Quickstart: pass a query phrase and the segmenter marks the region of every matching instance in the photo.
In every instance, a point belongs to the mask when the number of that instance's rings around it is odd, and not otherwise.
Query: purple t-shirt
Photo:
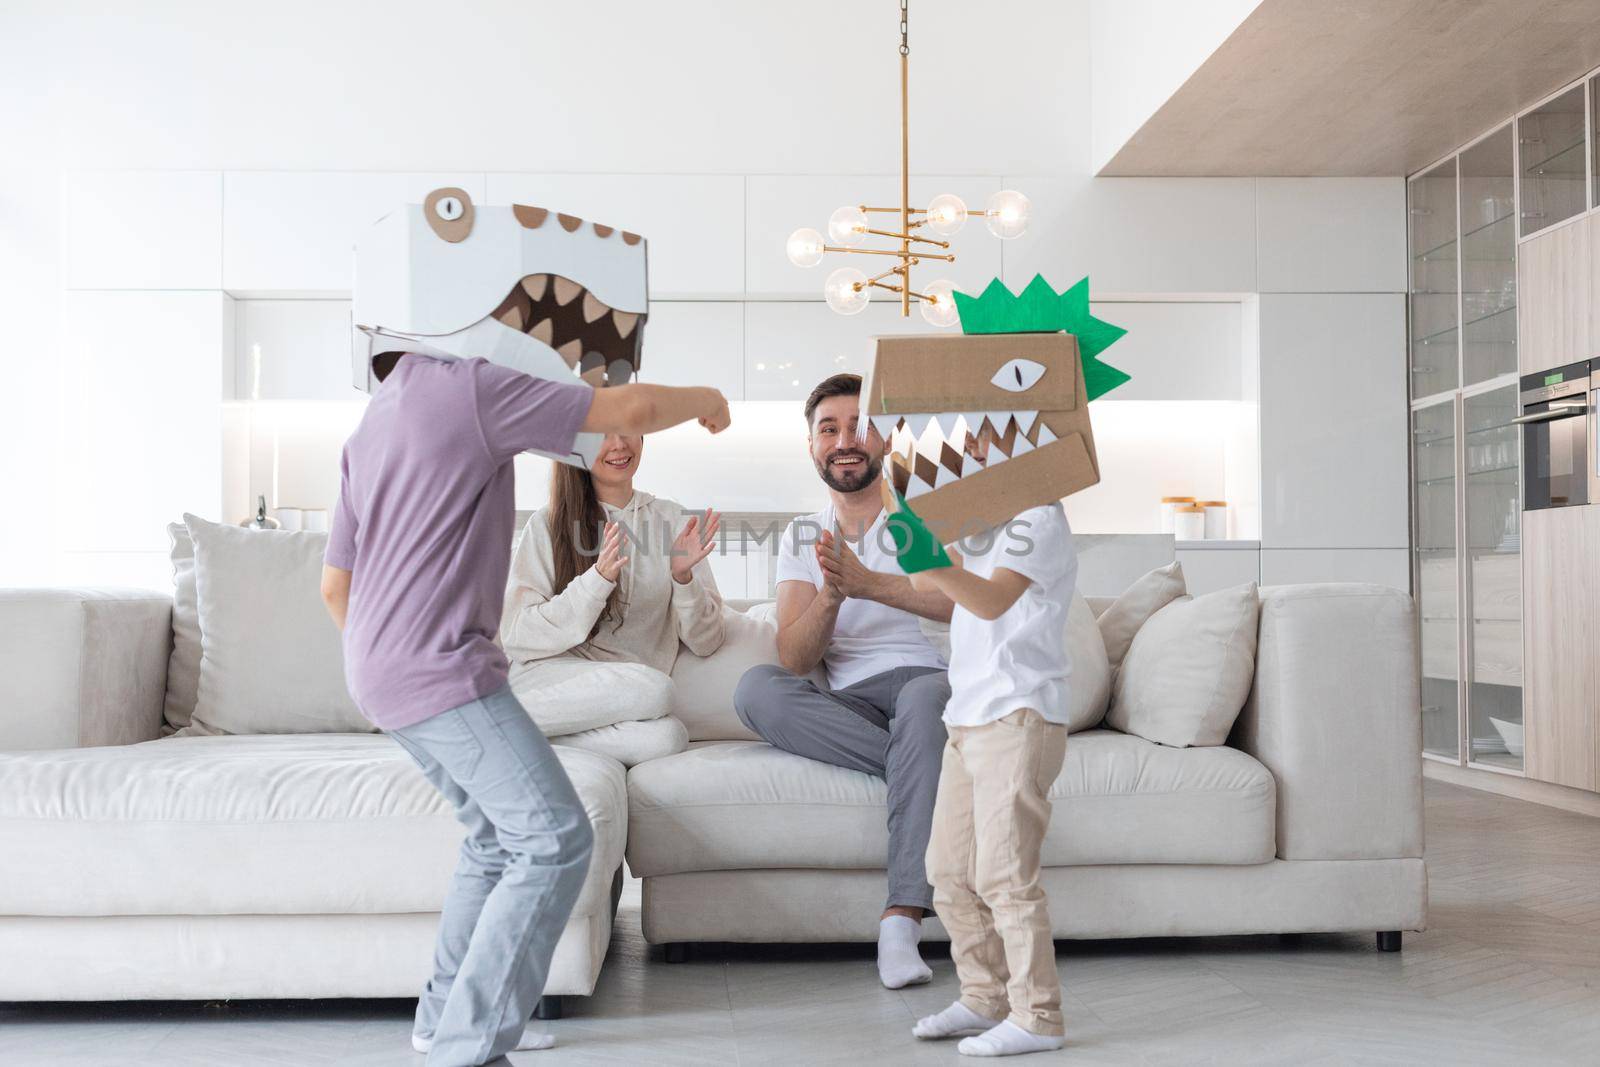
[[[593,395],[590,387],[538,379],[479,359],[442,360],[411,353],[400,360],[373,397],[343,451],[341,487],[325,558],[328,565],[353,572],[343,644],[347,685],[361,713],[382,729],[402,728],[493,693],[507,683],[508,661],[495,641],[501,617],[515,525],[513,456],[525,450],[567,453],[588,412]]]

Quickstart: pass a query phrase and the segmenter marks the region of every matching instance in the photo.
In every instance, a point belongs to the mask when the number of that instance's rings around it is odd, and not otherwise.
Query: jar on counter
[[[1226,501],[1214,500],[1216,501],[1201,501],[1198,506],[1204,508],[1204,535],[1206,540],[1226,540],[1228,535],[1228,513]]]
[[[1174,516],[1173,534],[1176,541],[1197,541],[1205,539],[1206,509],[1195,503],[1177,506]]]
[[[1160,501],[1160,532],[1166,534],[1174,533],[1175,529],[1174,520],[1177,509],[1195,504],[1195,497],[1162,497]]]

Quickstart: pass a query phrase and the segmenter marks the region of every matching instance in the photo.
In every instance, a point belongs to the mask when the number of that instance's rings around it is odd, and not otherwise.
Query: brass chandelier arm
[[[936,245],[943,248],[949,248],[949,242],[890,231],[867,228],[860,232],[870,234],[889,237],[899,240],[911,240]]]
[[[908,260],[914,255],[918,259],[931,259],[947,261],[954,261],[954,254],[943,254],[923,252],[905,253],[899,250],[885,250],[824,245],[821,249],[825,252],[833,252],[893,256]]]

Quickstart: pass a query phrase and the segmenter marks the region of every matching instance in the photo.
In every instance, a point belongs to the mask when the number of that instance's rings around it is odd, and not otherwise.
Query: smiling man
[[[839,373],[821,382],[804,405],[811,457],[831,499],[823,511],[796,519],[785,533],[778,555],[778,663],[748,670],[735,692],[735,706],[743,722],[770,743],[797,755],[883,777],[888,784],[888,895],[879,930],[878,963],[882,983],[892,989],[928,981],[931,975],[917,948],[921,918],[933,908],[924,866],[945,736],[941,716],[950,692],[943,659],[925,637],[916,616],[948,622],[953,606],[942,594],[915,592],[896,562],[879,495],[885,442],[859,415],[860,376]],[[822,689],[805,677],[822,663],[830,686]]]

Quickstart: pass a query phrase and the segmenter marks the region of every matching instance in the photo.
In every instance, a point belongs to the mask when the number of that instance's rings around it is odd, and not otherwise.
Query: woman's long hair
[[[553,463],[548,523],[554,570],[554,595],[558,595],[584,571],[594,564],[603,541],[605,513],[594,487],[591,472],[564,462]],[[592,640],[599,632],[602,623],[612,620],[614,631],[622,622],[619,600],[620,583],[613,588],[586,640]]]

